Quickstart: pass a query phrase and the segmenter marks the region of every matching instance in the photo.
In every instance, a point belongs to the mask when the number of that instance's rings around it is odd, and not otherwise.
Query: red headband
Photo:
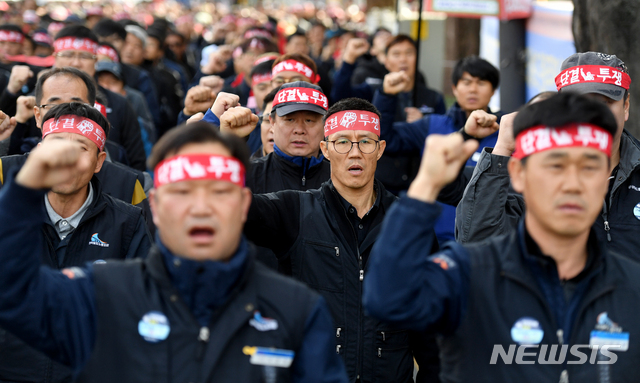
[[[580,66],[572,67],[563,71],[554,79],[558,90],[566,86],[581,83],[599,83],[616,85],[628,90],[631,82],[630,76],[618,69],[609,66],[589,65],[582,65]]]
[[[325,110],[328,110],[328,101],[326,96],[321,92],[309,88],[295,87],[290,88],[284,88],[276,93],[273,103],[274,110],[277,105],[291,102],[298,103],[304,103],[313,104],[321,107]]]
[[[36,32],[32,37],[32,39],[36,42],[46,44],[52,46],[53,44],[53,39],[46,33],[40,32]]]
[[[324,131],[325,138],[334,133],[346,130],[356,131],[357,130],[367,131],[380,136],[380,123],[378,115],[371,112],[359,110],[349,110],[336,113],[326,120]]]
[[[278,56],[274,55],[267,55],[255,61],[253,65],[256,66],[262,63],[266,62],[270,60],[274,60],[278,58]]]
[[[72,115],[64,115],[57,119],[52,118],[46,121],[43,125],[43,139],[48,135],[54,133],[74,133],[79,134],[89,139],[97,145],[100,151],[103,151],[106,139],[106,136],[104,131],[100,125],[94,121],[83,117]]]
[[[272,77],[271,73],[266,73],[264,74],[256,74],[252,76],[252,86],[254,86],[260,83],[271,81]]]
[[[164,185],[183,181],[209,179],[229,182],[242,187],[245,185],[245,169],[242,163],[235,158],[216,155],[198,154],[187,154],[174,156],[159,163],[154,170],[154,186],[157,188]]]
[[[295,60],[289,59],[290,60],[283,61],[279,63],[272,68],[272,76],[275,77],[279,73],[285,71],[293,71],[298,73],[308,78],[313,82],[316,82],[320,80],[320,77],[316,74],[315,76],[313,70],[304,64]]]
[[[18,32],[14,31],[4,30],[0,30],[0,42],[5,42],[22,43],[24,40],[24,35]]]
[[[69,50],[81,50],[96,54],[98,44],[88,39],[84,38],[66,37],[55,39],[54,44],[55,52],[59,52]]]
[[[604,153],[609,157],[611,156],[612,142],[612,134],[600,127],[586,123],[579,124],[572,124],[557,128],[542,126],[536,126],[526,130],[516,137],[516,147],[512,157],[521,159],[530,155],[552,149],[567,147],[587,147],[596,149]]]
[[[108,46],[102,45],[100,45],[97,50],[96,53],[98,55],[103,55],[109,57],[113,62],[118,63],[120,62],[116,50]]]
[[[94,103],[94,108],[98,110],[106,119],[107,117],[107,110],[105,106],[104,105],[97,102]]]

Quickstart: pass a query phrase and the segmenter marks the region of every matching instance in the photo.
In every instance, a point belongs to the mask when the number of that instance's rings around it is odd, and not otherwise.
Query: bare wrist
[[[512,155],[513,151],[513,150],[501,145],[496,145],[492,151],[492,154],[500,156],[510,157]]]
[[[418,178],[412,182],[407,192],[407,196],[411,198],[419,200],[426,203],[433,203],[436,201],[439,194],[442,188],[435,185],[431,182],[419,180]]]

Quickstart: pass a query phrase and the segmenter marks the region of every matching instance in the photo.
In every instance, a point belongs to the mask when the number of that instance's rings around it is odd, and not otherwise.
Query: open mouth
[[[215,230],[210,227],[206,227],[194,227],[189,230],[189,237],[193,240],[199,243],[210,242],[213,238],[215,234]]]
[[[349,173],[353,175],[359,175],[363,173],[363,168],[361,165],[355,164],[353,165],[351,165],[348,169]]]

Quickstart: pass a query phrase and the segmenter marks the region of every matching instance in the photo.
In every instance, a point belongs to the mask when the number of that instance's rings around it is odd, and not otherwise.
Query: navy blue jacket
[[[487,241],[465,246],[452,242],[442,251],[430,255],[432,239],[429,233],[440,210],[439,206],[404,197],[394,205],[388,213],[379,238],[372,251],[368,276],[364,281],[364,306],[372,316],[418,330],[441,334],[442,381],[485,382],[506,381],[533,382],[564,381],[559,377],[568,375],[570,381],[597,382],[602,369],[593,363],[567,364],[579,358],[571,356],[562,363],[539,363],[537,349],[541,355],[548,345],[589,345],[591,333],[603,313],[630,335],[629,350],[616,352],[618,362],[608,367],[611,381],[633,382],[640,379],[637,363],[640,353],[640,343],[632,340],[640,336],[640,323],[635,304],[640,298],[640,265],[608,252],[606,242],[598,241],[592,229],[588,244],[589,260],[570,298],[566,298],[555,264],[549,257],[532,254],[526,245],[524,224],[510,234],[491,238]],[[539,333],[539,339],[524,343],[534,345],[528,351],[536,356],[524,358],[532,364],[509,364],[500,359],[492,365],[491,360],[496,344],[506,350],[518,344],[518,323],[536,323],[531,328]]]
[[[260,121],[254,130],[249,135],[246,143],[251,153],[252,153],[261,148],[262,143],[261,140],[261,136]],[[203,121],[210,123],[219,127],[220,125],[220,121],[218,117],[209,109],[205,114],[202,120]],[[182,111],[181,114],[182,118],[186,117],[185,122],[190,116],[185,116]]]
[[[110,297],[96,288],[98,268],[113,267],[110,263],[66,270],[65,274],[39,265],[39,254],[42,244],[40,237],[31,235],[39,229],[46,214],[40,203],[46,191],[28,189],[16,184],[11,176],[0,193],[0,248],[11,249],[0,254],[0,260],[3,264],[0,273],[0,326],[10,331],[35,348],[73,369],[77,373],[81,371],[94,352],[101,353],[104,349],[94,348],[96,341],[105,338],[98,331],[100,323],[110,321],[97,316],[100,304],[96,297]],[[304,326],[304,338],[296,352],[292,367],[292,382],[346,382],[346,375],[341,361],[334,351],[333,332],[330,314],[322,298],[318,297]],[[194,276],[192,267],[174,268],[169,272],[173,285],[181,286],[183,281],[195,278],[200,282],[212,279],[216,270],[215,262],[207,262],[199,278]],[[216,294],[196,294],[190,298],[182,296],[182,302],[191,302],[194,308],[189,310],[198,318],[215,304]],[[248,357],[240,350],[233,350],[238,364],[236,369],[249,368]],[[119,370],[116,366],[102,366],[117,375]],[[246,251],[244,240],[234,257],[243,255],[238,252]],[[251,311],[255,306],[245,309],[244,302],[239,302],[243,311]],[[176,375],[184,375],[189,371],[174,371]],[[173,339],[182,341],[179,331]],[[183,318],[190,315],[181,308]],[[116,356],[109,354],[110,361],[117,360]],[[183,295],[184,289],[178,288],[178,294]],[[172,296],[171,302],[178,300],[178,296]],[[212,339],[219,335],[213,330]],[[169,305],[169,298],[161,304]],[[101,277],[102,284],[109,281]],[[138,354],[143,360],[144,351]],[[112,339],[119,334],[109,334]],[[147,269],[160,266],[149,265]],[[130,271],[137,267],[129,265]],[[252,341],[243,335],[246,342]],[[124,371],[133,375],[135,371]],[[167,282],[159,281],[160,285]],[[105,377],[93,376],[100,379]]]
[[[413,123],[399,122],[393,123],[396,111],[397,97],[385,94],[378,89],[373,99],[373,103],[379,110],[381,114],[381,138],[386,141],[385,153],[423,152],[426,138],[431,134],[449,134],[457,131],[464,127],[467,118],[466,114],[456,102],[444,115],[428,115]],[[436,234],[441,244],[455,239],[455,206],[442,204],[443,211],[435,228]],[[477,151],[467,162],[467,166],[475,167],[483,147],[494,147],[498,136],[498,131],[491,135],[481,140]]]

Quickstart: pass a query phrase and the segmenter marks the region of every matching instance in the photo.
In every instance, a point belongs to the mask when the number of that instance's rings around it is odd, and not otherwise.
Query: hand
[[[196,114],[187,119],[186,124],[188,124],[200,121],[204,118],[204,113],[200,112]]]
[[[351,38],[347,43],[347,45],[343,54],[343,61],[350,64],[354,64],[359,57],[368,52],[370,45],[366,39],[360,38]]]
[[[36,99],[32,96],[21,96],[17,98],[16,104],[17,108],[15,118],[18,123],[26,123],[30,118],[34,117],[34,108],[36,104]]]
[[[224,51],[222,47],[215,51],[211,53],[207,65],[202,68],[202,72],[208,75],[210,74],[223,72],[227,67],[226,63],[228,60],[226,52],[228,51],[225,47]]]
[[[226,45],[219,46],[218,50],[216,52],[218,57],[219,57],[225,62],[231,59],[233,54],[233,47],[230,45],[226,44]]]
[[[395,95],[405,90],[409,84],[410,80],[409,76],[403,71],[393,72],[389,73],[384,77],[383,82],[383,92],[389,95]]]
[[[185,105],[183,111],[186,116],[191,116],[199,112],[204,112],[211,107],[216,99],[216,93],[210,88],[206,86],[198,85],[189,89],[185,98]]]
[[[518,112],[514,112],[509,114],[504,115],[501,119],[499,132],[497,140],[495,147],[492,152],[492,154],[510,157],[515,149],[515,141],[513,133],[513,122]]]
[[[0,110],[0,141],[6,139],[10,137],[17,124],[15,117],[8,118],[10,117]]]
[[[477,150],[478,144],[477,140],[469,140],[465,142],[460,134],[441,135],[435,134],[431,134],[426,140],[424,152],[418,173],[415,179],[411,184],[407,194],[411,198],[417,199],[429,203],[435,202],[441,189],[456,178],[462,166],[473,153]]]
[[[248,136],[255,128],[259,120],[257,115],[253,114],[249,108],[238,106],[226,110],[220,118],[220,132],[230,133],[242,137]]]
[[[208,87],[212,89],[216,94],[220,92],[222,89],[224,85],[224,79],[218,76],[214,75],[208,75],[210,76],[205,76],[200,79],[199,84],[199,85]]]
[[[32,151],[21,169],[16,176],[15,181],[24,187],[35,189],[49,189],[56,185],[67,182],[73,178],[77,172],[81,150],[81,144],[75,141],[65,140],[45,140]]]
[[[16,65],[12,68],[7,88],[8,91],[13,94],[18,94],[22,88],[34,74],[28,66],[24,65]]]
[[[411,123],[419,120],[423,118],[423,114],[422,113],[418,108],[412,107],[405,107],[405,112],[407,115],[406,121],[407,123]]]
[[[469,116],[464,127],[464,131],[469,135],[479,140],[480,140],[492,134],[499,129],[499,125],[497,123],[497,116],[488,113],[482,110],[474,110]]]
[[[214,103],[211,107],[211,111],[220,119],[224,112],[233,107],[239,105],[239,96],[234,94],[224,92],[220,92],[217,97]]]

